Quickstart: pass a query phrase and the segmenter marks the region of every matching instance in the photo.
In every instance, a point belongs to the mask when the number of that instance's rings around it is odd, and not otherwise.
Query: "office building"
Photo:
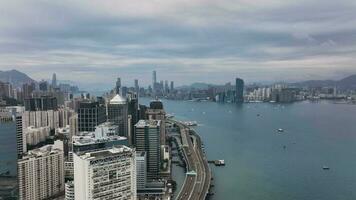
[[[161,145],[165,145],[165,135],[166,137],[165,131],[165,127],[166,115],[165,111],[163,107],[163,103],[159,100],[153,100],[150,102],[150,106],[146,111],[146,119],[151,120],[161,120],[160,139],[160,143]]]
[[[29,98],[25,99],[24,103],[26,112],[27,111],[42,111],[53,110],[57,110],[58,108],[57,104],[57,100],[55,97],[49,96],[40,96],[42,97],[37,97]]]
[[[146,152],[137,152],[136,155],[136,168],[137,186],[137,190],[144,190],[146,186],[147,176],[147,165]]]
[[[95,127],[95,131],[91,132],[79,132],[76,136],[72,136],[72,149],[74,153],[90,151],[94,150],[103,149],[114,146],[121,145],[128,145],[128,142],[126,137],[119,136],[118,133],[118,126],[113,124],[114,123],[106,122]]]
[[[33,83],[27,83],[23,84],[22,88],[23,96],[24,99],[31,97],[32,93],[35,90],[36,86],[35,88],[35,83],[31,82]]]
[[[82,154],[74,154],[74,192],[76,200],[90,200],[99,199],[122,200],[136,200],[136,177],[135,154],[135,150],[125,146],[121,146],[119,147],[113,147],[108,149],[89,152]]]
[[[139,118],[138,107],[139,106],[138,101],[137,94],[133,93],[129,94],[127,99],[128,103],[128,123],[129,125],[128,130],[128,134],[129,134],[128,138],[130,138],[130,144],[134,144],[134,125],[138,122]]]
[[[127,99],[117,94],[117,95],[113,97],[110,101],[108,105],[108,122],[110,122],[114,124],[119,126],[119,135],[127,137],[129,136],[128,129],[128,108]]]
[[[52,80],[52,88],[56,88],[57,86],[57,84],[56,73],[53,73]]]
[[[138,98],[139,96],[139,88],[140,90],[139,86],[138,79],[135,79],[134,82],[135,88],[135,92],[137,96]]]
[[[235,101],[238,103],[240,103],[244,102],[244,81],[241,79],[240,78],[236,78],[236,84],[235,88],[236,86],[235,93]]]
[[[115,90],[116,94],[120,94],[121,84],[121,78],[117,78]]]
[[[157,82],[157,78],[156,71],[153,71],[152,74],[152,86],[154,91],[156,89],[155,86]]]
[[[28,152],[23,158],[18,160],[18,173],[19,195],[19,199],[24,200],[51,199],[50,198],[59,194],[64,191],[64,181],[63,150],[55,145],[48,145]]]
[[[78,117],[78,130],[81,131],[94,131],[96,126],[106,121],[106,111],[105,107],[97,102],[88,101],[84,101],[79,103],[78,110],[77,109]]]
[[[39,90],[43,92],[44,92],[48,91],[49,87],[48,89],[48,82],[43,80],[39,82]]]
[[[146,152],[147,164],[147,179],[151,180],[159,178],[161,153],[160,149],[161,145],[160,142],[161,120],[140,120],[135,126],[135,135],[136,151],[141,152]]]
[[[174,82],[172,80],[170,83],[170,92],[172,93],[174,89]]]

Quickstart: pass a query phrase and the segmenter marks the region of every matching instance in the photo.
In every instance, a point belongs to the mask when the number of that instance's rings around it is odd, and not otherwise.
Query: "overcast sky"
[[[143,0],[135,1],[105,0],[61,1],[3,0],[0,3],[0,70],[16,69],[26,73],[35,79],[49,79],[54,71],[59,79],[70,80],[93,87],[108,87],[114,84],[116,77],[121,76],[125,85],[133,85],[133,79],[138,78],[143,85],[150,85],[152,70],[156,69],[159,80],[164,79],[173,80],[179,85],[195,82],[226,83],[238,76],[250,82],[291,81],[311,79],[337,79],[356,72],[356,0],[238,0],[234,1],[220,0],[163,0],[157,1]]]

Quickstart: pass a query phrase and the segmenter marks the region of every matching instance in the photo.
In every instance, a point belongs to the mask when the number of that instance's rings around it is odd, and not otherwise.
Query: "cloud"
[[[332,1],[328,0],[297,1],[275,0],[213,0],[131,1],[113,0],[99,1],[69,0],[57,1],[33,0],[23,1],[3,0],[0,7],[0,70],[15,68],[23,71],[37,79],[50,77],[52,72],[56,72],[58,77],[89,85],[98,84],[107,87],[113,84],[116,76],[120,76],[130,84],[134,78],[139,78],[141,83],[146,85],[150,84],[151,71],[157,69],[159,78],[177,81],[177,85],[198,81],[221,83],[231,80],[236,76],[243,77],[249,82],[304,79],[312,77],[331,78],[338,78],[349,73],[356,73],[356,27],[354,23],[356,19],[356,3],[351,0]]]

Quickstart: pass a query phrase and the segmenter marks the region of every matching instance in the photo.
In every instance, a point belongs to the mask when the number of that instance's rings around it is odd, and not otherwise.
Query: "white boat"
[[[278,132],[283,132],[285,131],[281,128],[277,129]]]

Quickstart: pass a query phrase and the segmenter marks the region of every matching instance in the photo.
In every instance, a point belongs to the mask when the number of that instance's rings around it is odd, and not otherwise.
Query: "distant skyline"
[[[0,7],[0,70],[18,69],[36,80],[51,79],[53,73],[57,74],[57,80],[68,80],[97,89],[106,89],[114,86],[117,77],[121,77],[124,85],[134,85],[134,79],[139,79],[140,85],[149,85],[152,81],[152,71],[157,70],[157,80],[174,80],[177,86],[198,82],[221,84],[234,81],[235,77],[241,77],[248,83],[256,82],[297,81],[315,79],[338,79],[356,73],[356,2],[352,0],[333,1],[329,0],[302,0],[298,1],[274,0],[242,0],[230,1],[224,0],[214,1],[210,0],[134,1],[109,0],[103,1],[66,0],[62,1],[23,1],[3,0]]]

